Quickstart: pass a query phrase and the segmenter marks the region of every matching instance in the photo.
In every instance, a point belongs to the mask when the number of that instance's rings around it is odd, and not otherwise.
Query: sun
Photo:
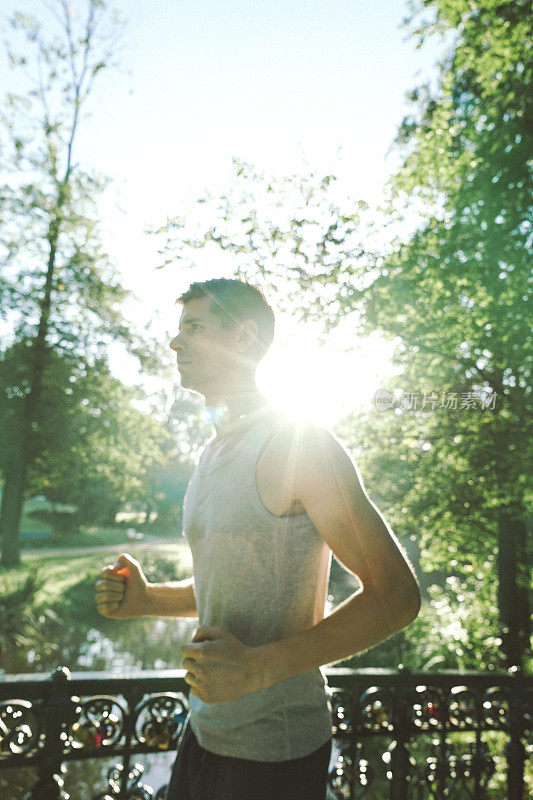
[[[318,328],[310,324],[295,326],[293,321],[291,325],[283,326],[270,350],[260,364],[257,373],[257,381],[260,391],[273,403],[290,414],[330,429],[337,421],[350,412],[366,406],[379,388],[386,388],[386,378],[394,372],[390,360],[393,344],[375,337],[349,342],[342,330],[331,336],[327,343],[320,346]]]

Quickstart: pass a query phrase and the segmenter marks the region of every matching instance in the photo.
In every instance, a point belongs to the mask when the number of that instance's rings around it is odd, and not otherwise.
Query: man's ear
[[[259,324],[254,320],[250,319],[245,321],[241,324],[241,334],[240,341],[246,346],[246,350],[255,349],[259,343]]]

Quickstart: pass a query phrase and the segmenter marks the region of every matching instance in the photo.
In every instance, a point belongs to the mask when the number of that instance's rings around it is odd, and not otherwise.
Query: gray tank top
[[[306,513],[288,517],[277,517],[266,509],[257,492],[255,470],[261,452],[283,417],[280,411],[270,408],[237,430],[215,437],[207,445],[189,483],[184,505],[183,529],[192,551],[197,605],[200,625],[223,628],[251,647],[265,644],[311,627],[323,617],[331,552]],[[322,746],[331,736],[331,710],[321,669],[315,669],[283,680],[269,687],[247,694],[235,701],[205,703],[190,693],[190,724],[201,746],[220,755],[260,761],[281,761],[305,756]]]

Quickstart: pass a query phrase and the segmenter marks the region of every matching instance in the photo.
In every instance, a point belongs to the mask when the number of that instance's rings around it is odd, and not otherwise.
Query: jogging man
[[[192,285],[180,299],[182,310],[178,333],[169,346],[175,351],[183,387],[202,394],[214,414],[216,434],[206,446],[189,484],[184,504],[183,529],[192,550],[194,578],[177,583],[148,584],[139,563],[124,553],[97,583],[96,604],[105,617],[160,616],[199,616],[199,625],[192,643],[182,646],[183,664],[190,689],[190,717],[177,756],[167,794],[167,800],[324,800],[331,747],[331,719],[321,666],[337,662],[378,643],[408,625],[420,611],[420,592],[413,570],[392,532],[366,494],[357,469],[339,442],[326,430],[291,418],[269,404],[256,388],[255,368],[274,338],[274,314],[259,289],[238,280],[216,279]],[[331,553],[361,581],[362,587],[324,619]]]

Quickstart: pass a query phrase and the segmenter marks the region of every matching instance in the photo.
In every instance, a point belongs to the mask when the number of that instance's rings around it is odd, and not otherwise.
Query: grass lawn
[[[137,541],[129,538],[125,528],[111,527],[107,528],[95,528],[83,529],[62,541],[53,540],[49,537],[38,540],[28,540],[23,543],[23,551],[43,549],[48,549],[52,547],[73,548],[120,544],[128,545],[132,541]],[[41,531],[49,530],[50,527],[31,519],[31,525],[22,524],[20,529],[30,531]],[[149,531],[144,535],[151,537],[164,538],[166,532],[155,530]],[[169,538],[177,538],[177,531],[172,531],[167,534]]]
[[[33,608],[36,610],[53,607],[58,613],[86,620],[92,619],[97,614],[94,604],[94,584],[104,566],[114,563],[117,555],[116,551],[102,552],[71,556],[65,553],[57,556],[48,556],[41,558],[35,555],[30,558],[23,552],[21,566],[0,571],[0,585],[4,592],[10,593],[21,586],[31,571],[37,571],[38,588],[34,597]],[[136,544],[123,548],[139,561],[150,581],[179,580],[192,575],[192,561],[190,551],[185,541],[178,539],[171,544]]]

